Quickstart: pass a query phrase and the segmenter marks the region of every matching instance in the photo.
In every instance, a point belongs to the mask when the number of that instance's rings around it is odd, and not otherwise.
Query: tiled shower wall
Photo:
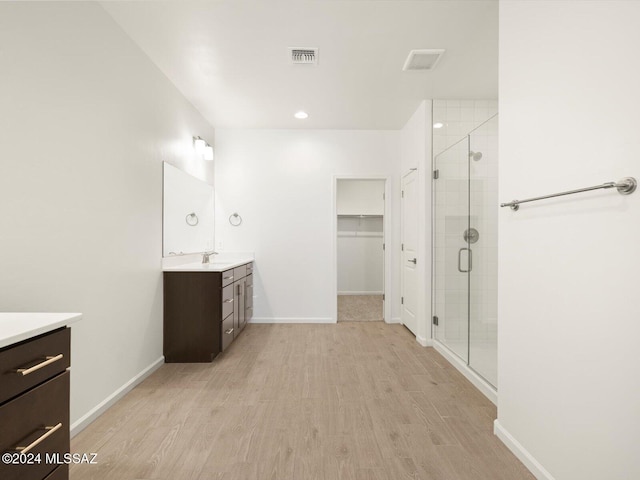
[[[437,129],[433,128],[433,152],[434,156],[440,153],[457,142],[491,117],[498,113],[498,100],[433,100],[433,121],[434,125],[442,122],[442,127]]]

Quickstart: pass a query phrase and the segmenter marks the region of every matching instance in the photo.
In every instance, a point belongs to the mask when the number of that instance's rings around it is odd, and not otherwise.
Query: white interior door
[[[418,282],[417,268],[418,226],[418,193],[417,182],[418,176],[417,171],[412,171],[403,177],[402,182],[402,290],[401,321],[412,333],[417,334]]]

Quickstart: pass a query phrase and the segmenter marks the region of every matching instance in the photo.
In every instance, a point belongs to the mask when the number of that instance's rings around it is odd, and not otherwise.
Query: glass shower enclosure
[[[434,269],[433,273],[434,289],[434,339],[455,354],[493,387],[497,389],[497,237],[498,193],[498,117],[495,115],[457,142],[434,157],[434,167],[437,177],[434,181]]]

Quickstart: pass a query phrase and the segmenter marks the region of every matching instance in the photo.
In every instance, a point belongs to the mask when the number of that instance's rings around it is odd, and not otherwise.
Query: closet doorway
[[[385,317],[385,199],[386,180],[377,178],[337,178],[335,191],[336,219],[337,305],[337,322],[360,321],[383,321]]]

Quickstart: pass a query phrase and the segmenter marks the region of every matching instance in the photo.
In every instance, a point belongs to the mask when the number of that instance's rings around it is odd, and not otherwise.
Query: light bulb
[[[309,115],[305,112],[303,111],[299,111],[294,114],[294,116],[295,118],[300,119],[304,119],[308,118]]]
[[[202,155],[204,152],[206,146],[206,142],[202,139],[199,137],[194,137],[194,147],[196,154]]]
[[[204,149],[204,160],[211,161],[215,158],[214,157],[213,147],[209,145],[207,145]]]

